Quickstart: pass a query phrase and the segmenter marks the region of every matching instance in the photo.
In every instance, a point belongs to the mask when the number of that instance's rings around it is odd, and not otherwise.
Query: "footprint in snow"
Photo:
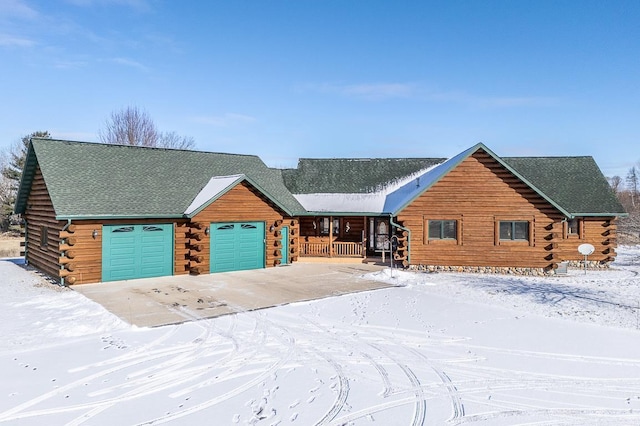
[[[297,419],[298,415],[298,413],[295,413],[290,417],[290,421],[293,422]]]
[[[307,399],[307,403],[309,404],[313,403],[316,397],[314,394],[312,397],[311,395],[311,397]]]
[[[299,405],[300,401],[301,400],[295,400],[294,402],[289,405],[289,407],[290,409],[295,407]]]

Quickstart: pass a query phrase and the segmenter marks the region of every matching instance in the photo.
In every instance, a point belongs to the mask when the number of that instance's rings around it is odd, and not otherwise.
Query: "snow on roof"
[[[367,194],[351,193],[328,193],[306,194],[293,194],[298,201],[307,211],[316,212],[340,212],[344,213],[351,212],[358,212],[377,213],[381,212],[384,205],[386,194],[379,192]]]
[[[222,176],[214,176],[209,181],[196,196],[184,213],[184,214],[189,215],[201,208],[211,200],[219,196],[240,181],[244,180],[247,177],[243,174],[236,174],[238,175]]]
[[[441,177],[458,164],[461,158],[467,155],[467,150],[439,164],[429,168],[422,172],[419,176],[390,193],[386,196],[385,203],[382,211],[386,213],[396,213],[400,210],[416,197],[436,182]]]
[[[394,206],[402,206],[401,202],[412,198],[425,188],[425,182],[431,177],[430,172],[446,163],[446,162],[419,171],[389,183],[375,192],[363,194],[359,193],[328,193],[294,194],[299,203],[309,212],[360,213],[389,213],[395,211]]]

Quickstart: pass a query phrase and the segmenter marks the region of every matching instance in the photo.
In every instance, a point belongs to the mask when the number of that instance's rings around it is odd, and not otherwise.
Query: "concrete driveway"
[[[76,291],[102,305],[111,312],[128,322],[141,327],[166,325],[197,319],[216,317],[227,314],[356,292],[391,287],[389,284],[360,278],[361,274],[377,271],[383,267],[370,264],[341,264],[296,263],[282,267],[194,276],[184,275],[71,286]]]

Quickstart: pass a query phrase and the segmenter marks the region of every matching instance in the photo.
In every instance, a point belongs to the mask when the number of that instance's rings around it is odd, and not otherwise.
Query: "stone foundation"
[[[587,269],[605,269],[610,267],[611,262],[599,261],[587,261]],[[584,267],[584,260],[578,261],[574,260],[572,261],[568,261],[568,266],[571,267],[583,269]]]
[[[546,270],[542,268],[504,267],[485,267],[463,266],[446,266],[424,265],[410,265],[409,269],[414,271],[435,272],[454,272],[467,273],[490,274],[518,275],[537,276],[553,275],[555,270]]]
[[[447,266],[425,265],[410,265],[408,270],[427,272],[452,272],[467,273],[490,274],[518,275],[521,276],[546,276],[555,274],[555,269],[535,268],[511,267],[485,267],[463,266]],[[602,269],[609,268],[611,262],[593,261],[587,261],[587,269]],[[568,267],[584,269],[584,261],[568,261]]]

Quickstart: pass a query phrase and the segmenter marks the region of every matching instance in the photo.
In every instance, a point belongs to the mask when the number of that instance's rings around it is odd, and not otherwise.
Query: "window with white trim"
[[[457,220],[428,220],[428,240],[457,240]]]
[[[499,221],[499,241],[524,241],[529,242],[530,238],[529,230],[529,226],[530,226],[528,221]]]

